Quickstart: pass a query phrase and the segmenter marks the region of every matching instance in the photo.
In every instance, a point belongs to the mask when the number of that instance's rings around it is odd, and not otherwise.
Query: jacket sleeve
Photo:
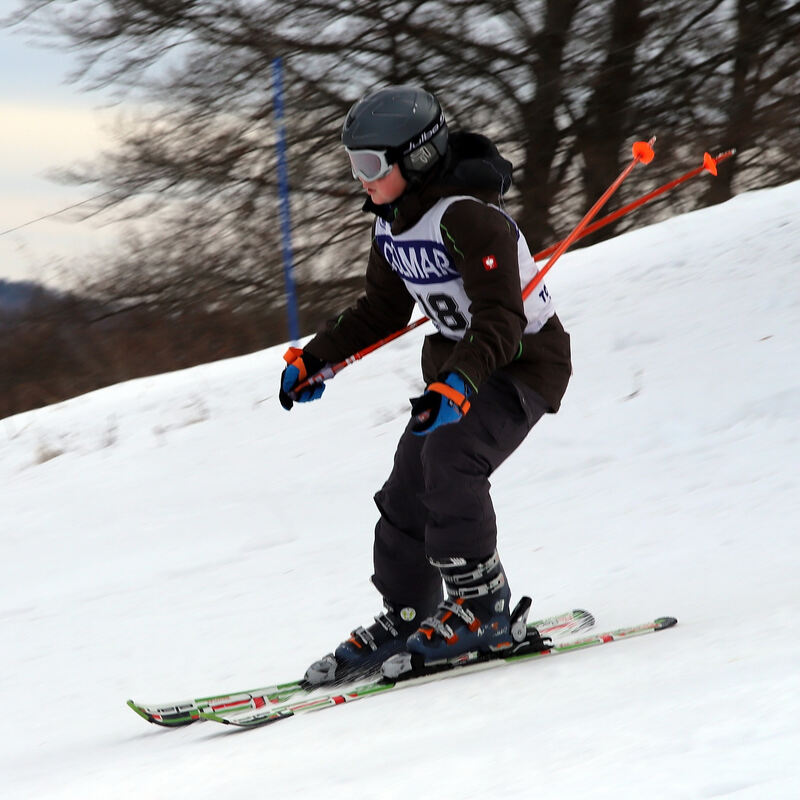
[[[471,382],[476,390],[491,373],[512,361],[518,353],[526,321],[521,292],[517,247],[518,230],[513,222],[500,211],[476,200],[461,200],[452,204],[444,214],[441,225],[444,240],[461,274],[470,305],[471,323],[464,336],[455,346],[442,368],[442,372],[458,371]]]
[[[407,291],[403,282],[391,269],[379,250],[373,237],[365,278],[365,291],[355,304],[328,322],[306,346],[307,351],[327,362],[338,362],[398,330],[408,323],[415,303]]]

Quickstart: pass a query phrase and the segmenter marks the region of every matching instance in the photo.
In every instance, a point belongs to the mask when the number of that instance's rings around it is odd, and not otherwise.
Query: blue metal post
[[[274,112],[277,135],[276,143],[282,239],[282,246],[290,340],[296,341],[300,338],[296,294],[293,273],[293,254],[291,240],[291,230],[288,171],[286,153],[286,137],[284,119],[283,81],[281,57],[273,59]]]

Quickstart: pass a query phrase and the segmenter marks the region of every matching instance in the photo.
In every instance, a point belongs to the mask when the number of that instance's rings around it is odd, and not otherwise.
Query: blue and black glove
[[[414,423],[411,430],[414,435],[426,435],[440,426],[459,422],[471,407],[468,398],[472,392],[471,385],[457,372],[449,372],[442,381],[437,381],[428,385],[424,394],[411,400],[411,410]]]
[[[293,392],[293,388],[318,372],[324,367],[326,362],[299,348],[291,347],[286,352],[283,357],[287,364],[281,375],[279,398],[282,407],[287,410],[291,410],[294,402],[306,402],[318,399],[325,390],[324,382],[312,384],[304,388],[298,393]]]

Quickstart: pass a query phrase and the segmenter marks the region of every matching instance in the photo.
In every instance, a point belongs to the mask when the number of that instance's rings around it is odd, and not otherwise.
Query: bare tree
[[[305,282],[359,273],[367,232],[359,215],[358,186],[348,181],[347,163],[336,143],[341,121],[348,106],[369,87],[402,82],[420,83],[440,95],[452,126],[488,132],[518,165],[508,204],[537,248],[566,230],[617,174],[633,140],[658,132],[657,161],[620,191],[619,202],[646,183],[671,177],[689,159],[696,164],[705,148],[738,146],[743,153],[737,172],[728,164],[706,199],[714,202],[741,188],[800,176],[793,125],[798,119],[798,4],[783,0],[700,0],[688,7],[683,0],[353,0],[25,0],[14,19],[53,41],[74,47],[83,57],[75,78],[87,86],[110,85],[142,107],[140,118],[121,125],[119,147],[101,162],[64,173],[64,179],[91,183],[106,191],[97,208],[159,221],[110,261],[109,294],[136,304],[145,297],[169,310],[230,292],[233,308],[245,308],[282,292],[272,88],[274,58],[284,60],[295,254],[300,280]],[[637,214],[638,222],[698,204],[701,193],[671,197]]]

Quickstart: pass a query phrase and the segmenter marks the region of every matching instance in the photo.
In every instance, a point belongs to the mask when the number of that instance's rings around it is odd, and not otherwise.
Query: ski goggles
[[[345,148],[350,160],[351,169],[354,179],[359,179],[369,182],[385,177],[393,169],[393,163],[389,163],[387,151],[383,150],[355,149]]]

